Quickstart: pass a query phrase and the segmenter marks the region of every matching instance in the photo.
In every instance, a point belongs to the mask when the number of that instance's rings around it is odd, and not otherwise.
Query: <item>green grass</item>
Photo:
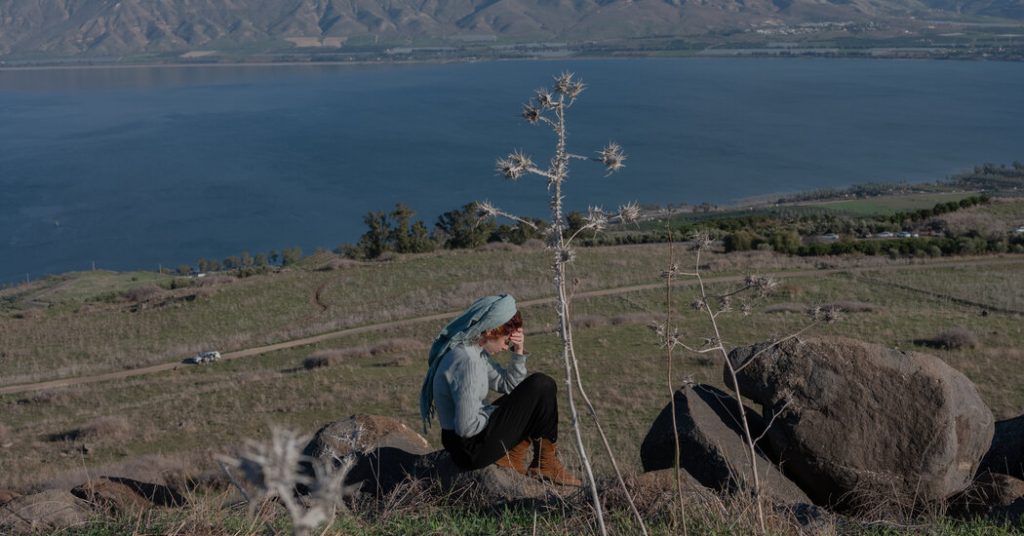
[[[971,196],[973,192],[947,192],[945,193],[935,193],[883,196],[851,200],[829,201],[802,203],[801,206],[821,208],[853,216],[859,216],[863,217],[888,215],[903,211],[908,211],[934,207],[936,204],[959,200]]]
[[[433,500],[416,504],[398,504],[389,509],[375,505],[367,509],[357,508],[355,513],[341,513],[322,533],[326,535],[367,536],[392,536],[413,534],[476,535],[512,535],[535,534],[571,535],[596,532],[595,520],[576,499],[559,507],[502,506],[486,507],[471,507],[457,501]],[[83,526],[61,532],[70,536],[112,536],[124,534],[159,534],[178,535],[195,534],[270,535],[290,532],[290,523],[279,507],[264,508],[256,517],[249,517],[241,511],[208,504],[223,497],[200,497],[199,506],[191,509],[149,512],[140,516],[125,516],[95,520]],[[905,526],[850,520],[835,528],[838,534],[857,536],[908,536],[926,533],[935,536],[1016,536],[1024,533],[1018,526],[978,520],[963,521],[942,519],[932,519]],[[725,504],[726,512],[691,507],[686,518],[687,533],[703,536],[747,536],[753,529],[747,512],[742,511],[742,505]],[[645,523],[651,535],[672,536],[684,533],[681,521],[664,511],[647,517]],[[613,508],[606,512],[606,522],[612,534],[639,534],[639,529],[627,510]],[[801,534],[794,524],[782,515],[770,513],[767,534],[773,536]]]

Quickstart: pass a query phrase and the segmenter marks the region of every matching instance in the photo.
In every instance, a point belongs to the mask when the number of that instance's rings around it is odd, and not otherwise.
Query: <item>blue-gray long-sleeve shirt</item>
[[[527,375],[525,355],[513,354],[506,369],[492,359],[479,345],[463,345],[452,348],[441,359],[433,381],[434,401],[441,427],[452,431],[464,438],[471,437],[483,431],[491,414],[496,407],[485,402],[490,389],[508,395]]]

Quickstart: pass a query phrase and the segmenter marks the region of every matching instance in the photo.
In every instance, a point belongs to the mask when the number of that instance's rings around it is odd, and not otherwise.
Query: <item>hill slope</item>
[[[814,22],[910,22],[911,18],[952,17],[960,14],[1024,18],[1021,0],[162,0],[0,0],[0,56],[102,56],[194,50],[205,47],[259,51],[283,50],[295,46],[340,46],[352,39],[381,44],[470,40],[482,37],[512,41],[547,40],[601,40],[659,36],[680,36],[749,29],[753,27]]]

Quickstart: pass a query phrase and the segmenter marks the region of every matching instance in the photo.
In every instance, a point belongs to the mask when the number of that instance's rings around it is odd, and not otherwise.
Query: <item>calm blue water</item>
[[[683,60],[521,62],[385,67],[303,66],[265,67],[206,67],[0,71],[0,282],[88,268],[144,269],[298,245],[308,252],[359,238],[363,213],[405,202],[431,225],[439,213],[483,197],[513,211],[541,216],[546,211],[546,190],[538,179],[509,184],[493,174],[494,159],[515,148],[527,149],[542,163],[548,157],[549,133],[518,120],[519,105],[560,70],[573,70],[590,85],[571,113],[570,146],[577,153],[590,153],[611,139],[622,143],[630,157],[623,173],[606,178],[598,167],[577,162],[566,195],[570,209],[599,204],[611,207],[628,200],[656,203],[724,202],[750,196],[870,181],[933,180],[985,161],[1007,163],[1024,158],[1024,65],[1016,63],[856,60]]]

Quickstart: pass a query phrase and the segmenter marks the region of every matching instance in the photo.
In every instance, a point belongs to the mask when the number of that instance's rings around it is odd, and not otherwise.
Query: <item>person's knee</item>
[[[524,382],[530,382],[531,389],[532,388],[542,392],[557,392],[557,384],[553,378],[543,373],[534,373],[527,378]]]

